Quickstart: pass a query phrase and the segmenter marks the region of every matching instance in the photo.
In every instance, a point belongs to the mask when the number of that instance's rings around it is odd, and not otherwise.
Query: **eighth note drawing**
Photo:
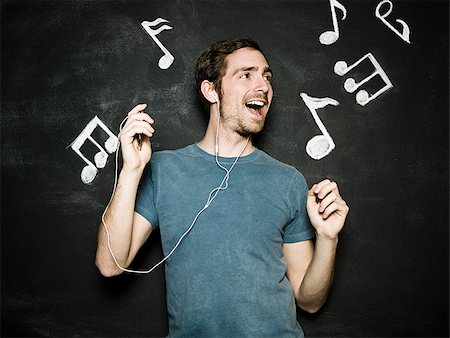
[[[335,148],[335,144],[333,140],[318,115],[316,110],[331,105],[335,106],[339,105],[339,102],[331,98],[326,97],[324,98],[317,98],[308,96],[306,93],[300,93],[300,95],[306,105],[310,111],[314,119],[322,134],[315,136],[308,141],[306,147],[306,151],[310,157],[317,160],[321,159],[326,156]]]
[[[83,160],[87,165],[82,169],[81,176],[82,183],[89,184],[94,180],[97,174],[98,170],[97,168],[104,168],[106,164],[108,156],[112,153],[117,150],[119,143],[118,139],[96,115],[86,126],[83,130],[70,146]],[[94,144],[98,148],[99,152],[95,154],[94,159],[95,165],[83,155],[80,150],[86,140],[88,140]],[[104,145],[105,149],[102,148],[91,136],[92,132],[96,129],[97,125],[106,132],[109,137],[108,138]]]
[[[378,75],[381,77],[385,84],[382,88],[372,95],[371,95],[365,90],[359,90],[356,95],[356,99],[357,103],[363,106],[365,105],[386,91],[393,87],[392,83],[378,62],[372,54],[368,53],[349,67],[345,61],[337,61],[334,67],[334,71],[337,75],[342,76],[344,75],[361,63],[364,60],[368,58],[371,62],[375,69],[373,73],[356,84],[355,79],[351,78],[346,79],[344,83],[344,87],[347,92],[352,93],[356,91],[360,87],[364,84],[369,81],[373,78]]]
[[[402,32],[401,33],[390,24],[386,19],[390,14],[392,11],[393,6],[392,2],[388,0],[384,0],[379,3],[376,8],[375,13],[376,17],[378,18],[390,29],[402,39],[408,43],[410,43],[410,31],[409,27],[404,21],[400,19],[396,19],[397,23],[401,24],[402,28]],[[388,11],[384,14],[380,14],[380,10],[382,6],[387,3],[389,7]]]
[[[345,7],[340,3],[336,0],[329,0],[331,11],[332,16],[333,30],[324,32],[319,36],[319,40],[321,44],[328,45],[330,45],[337,41],[339,37],[339,29],[336,12],[335,8],[337,8],[341,10],[343,14],[342,19],[343,20],[345,20],[347,13],[347,11]]]
[[[173,56],[164,46],[159,40],[156,36],[163,30],[169,30],[173,28],[167,25],[163,25],[154,31],[152,28],[149,28],[164,22],[170,22],[162,18],[158,18],[151,22],[147,21],[143,21],[141,24],[142,26],[160,48],[164,54],[159,60],[158,65],[161,69],[168,69],[172,64],[174,60]]]

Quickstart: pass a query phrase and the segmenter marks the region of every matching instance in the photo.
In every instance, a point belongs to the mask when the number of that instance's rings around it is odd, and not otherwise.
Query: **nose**
[[[255,91],[260,91],[264,93],[268,93],[269,89],[270,91],[271,85],[270,83],[264,76],[260,75],[262,76],[257,76],[255,79]]]

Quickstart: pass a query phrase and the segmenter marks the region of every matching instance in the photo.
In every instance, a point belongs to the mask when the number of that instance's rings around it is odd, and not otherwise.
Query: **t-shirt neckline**
[[[215,160],[215,155],[209,153],[199,147],[197,143],[191,145],[192,150],[197,154],[203,157],[209,158],[210,159]],[[258,155],[259,155],[260,151],[259,149],[255,147],[255,148],[250,154],[243,156],[242,155],[239,159],[240,162],[246,161],[245,162],[254,160]],[[226,163],[231,163],[235,161],[237,157],[226,157],[218,156],[219,161]]]

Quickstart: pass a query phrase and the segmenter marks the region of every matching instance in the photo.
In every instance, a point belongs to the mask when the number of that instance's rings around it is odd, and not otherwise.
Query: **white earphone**
[[[219,97],[218,96],[216,92],[215,91],[212,95],[215,100],[215,103],[220,103]]]

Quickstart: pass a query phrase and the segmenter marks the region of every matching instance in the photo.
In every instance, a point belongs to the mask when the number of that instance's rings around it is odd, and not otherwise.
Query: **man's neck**
[[[218,156],[225,157],[231,157],[244,156],[248,155],[254,151],[255,147],[253,146],[251,137],[250,135],[247,143],[247,138],[235,133],[225,132],[222,128],[219,130],[218,141]],[[215,155],[216,149],[216,124],[210,124],[207,129],[204,137],[197,144],[200,148],[210,154]],[[245,146],[245,149],[242,148]]]

